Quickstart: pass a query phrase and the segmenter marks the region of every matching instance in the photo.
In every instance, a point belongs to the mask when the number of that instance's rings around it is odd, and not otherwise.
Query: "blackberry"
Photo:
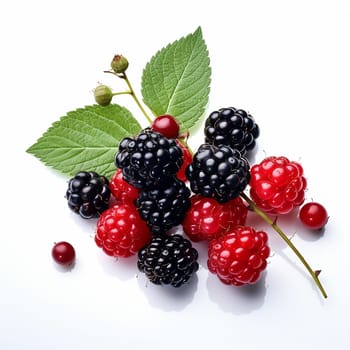
[[[221,145],[227,145],[239,151],[244,156],[255,147],[256,143],[255,139],[259,136],[260,132],[258,124],[256,124],[253,117],[245,111],[241,109],[236,109],[232,107],[220,109],[211,113],[205,122],[205,127],[204,131],[205,135],[205,142],[218,146]]]
[[[153,131],[149,128],[145,128],[134,138],[127,137],[122,140],[119,145],[118,151],[115,157],[115,165],[123,171],[123,178],[129,183],[135,187],[141,189],[146,189],[156,187],[166,177],[171,177],[175,175],[183,163],[182,150],[177,144],[175,139],[169,139],[157,132]]]
[[[79,215],[83,218],[88,219],[99,216],[101,213],[109,207],[110,192],[108,179],[104,176],[101,176],[95,172],[80,171],[74,177],[69,180],[68,187],[66,194],[66,199],[67,199],[69,208]]]
[[[205,197],[211,197],[215,199],[221,204],[235,198],[243,191],[249,182],[250,178],[249,165],[247,159],[242,157],[239,151],[227,146],[218,146],[207,144],[202,144],[194,155],[192,163],[186,168],[186,175],[190,183],[190,187],[194,193],[199,194]]]
[[[198,257],[198,253],[196,249],[192,247],[191,242],[180,235],[175,234],[170,236],[154,236],[149,244],[139,251],[137,265],[139,270],[144,273],[151,282],[158,285],[170,285],[174,287],[179,287],[188,281],[193,274],[198,270],[199,266],[197,261]]]
[[[186,213],[190,206],[190,195],[191,193],[183,181],[182,181],[175,177],[167,179],[158,188],[142,191],[136,201],[136,205],[142,218],[146,221],[153,234],[160,234],[164,233],[171,228],[182,223]]]

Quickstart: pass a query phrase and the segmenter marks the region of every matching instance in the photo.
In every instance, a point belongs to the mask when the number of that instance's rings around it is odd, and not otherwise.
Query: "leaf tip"
[[[200,25],[199,25],[195,31],[194,34],[199,34],[197,35],[202,36],[202,29]]]
[[[35,144],[32,145],[25,150],[26,153],[30,154],[34,154],[35,153],[34,146],[35,148]]]

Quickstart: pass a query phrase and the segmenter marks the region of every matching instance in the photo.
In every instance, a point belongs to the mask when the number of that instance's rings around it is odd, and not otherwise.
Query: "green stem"
[[[112,94],[114,96],[126,94],[130,94],[131,95],[132,94],[131,91],[125,91],[123,92],[116,92]]]
[[[285,234],[277,224],[264,212],[259,208],[257,206],[245,193],[241,193],[241,197],[246,201],[254,212],[258,215],[273,228],[293,251],[297,256],[310,274],[312,278],[321,292],[324,298],[327,298],[327,295],[321,283],[318,278],[319,271],[314,271],[310,266],[302,255],[299,251],[291,241]]]
[[[139,107],[141,111],[144,115],[149,123],[150,124],[152,124],[152,120],[148,115],[140,102],[137,97],[127,76],[125,72],[124,73],[118,74],[116,75],[119,77],[123,79],[124,79],[128,86],[130,91],[124,92],[115,93],[114,95],[121,94],[131,94],[138,107]],[[189,145],[187,141],[189,135],[187,134],[185,135],[181,135],[184,137],[179,138],[179,141],[188,149],[192,156],[193,152]]]
[[[142,105],[138,99],[127,76],[125,72],[121,74],[120,77],[125,80],[130,90],[130,94],[131,94],[138,107],[140,108],[141,112],[142,112],[149,123],[150,124],[152,124],[152,120],[146,112]]]

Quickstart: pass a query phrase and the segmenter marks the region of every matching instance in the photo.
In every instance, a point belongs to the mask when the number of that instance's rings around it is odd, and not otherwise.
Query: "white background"
[[[349,252],[349,191],[348,164],[350,152],[347,121],[349,117],[350,47],[350,4],[348,0],[316,1],[219,1],[208,2],[173,1],[2,1],[0,9],[1,182],[0,291],[0,350],[27,349],[174,349],[194,347],[198,349],[226,348],[231,349],[349,349],[350,275]],[[94,245],[94,222],[83,221],[67,209],[64,196],[68,180],[25,152],[52,123],[71,110],[94,103],[92,91],[98,82],[109,83],[116,90],[124,89],[123,83],[104,74],[114,54],[120,53],[128,57],[130,64],[128,75],[138,93],[143,66],[156,51],[171,42],[194,31],[198,26],[202,27],[204,38],[208,47],[213,72],[208,112],[227,105],[249,110],[262,128],[255,160],[260,161],[267,155],[283,155],[302,163],[308,182],[307,200],[318,200],[328,208],[330,220],[323,234],[316,234],[302,228],[295,217],[279,218],[279,223],[315,269],[323,269],[320,278],[330,297],[324,300],[299,261],[273,231],[256,218],[249,218],[255,227],[268,229],[272,252],[267,271],[259,283],[252,287],[237,288],[224,286],[206,270],[205,245],[197,245],[200,253],[200,271],[190,284],[178,290],[150,285],[136,270],[135,259],[117,261],[106,256]],[[50,255],[52,244],[61,240],[69,240],[76,247],[77,259],[74,269],[65,272],[55,266]],[[116,102],[129,108],[140,121],[142,116],[128,96],[122,96]],[[190,139],[191,146],[196,149],[203,139],[201,127]]]

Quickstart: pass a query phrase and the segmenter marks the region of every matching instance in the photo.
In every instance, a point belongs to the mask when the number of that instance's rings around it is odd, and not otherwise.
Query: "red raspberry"
[[[116,200],[124,202],[127,201],[133,201],[137,199],[139,194],[139,190],[124,180],[123,177],[122,170],[118,169],[114,174],[111,179],[109,185],[110,190]]]
[[[129,202],[118,203],[102,213],[97,223],[97,227],[95,237],[95,241],[98,247],[102,248],[104,252],[108,255],[116,257],[128,257],[134,255],[144,246],[150,242],[152,236],[146,223],[140,216],[134,204]]]
[[[235,228],[225,235],[213,240],[209,242],[208,257],[207,264],[210,272],[217,274],[218,278],[225,284],[239,286],[246,284],[252,284],[258,281],[261,273],[267,266],[267,259],[270,253],[270,249],[267,244],[268,236],[264,231],[256,231],[252,228],[248,226],[241,226]]]
[[[183,155],[183,163],[176,175],[178,179],[179,179],[184,182],[188,181],[187,180],[187,178],[185,174],[185,171],[188,165],[192,163],[192,159],[193,159],[192,155],[188,148],[184,146],[181,142],[177,141],[178,146],[181,148]]]
[[[206,240],[208,241],[223,235],[238,225],[245,225],[248,209],[240,197],[234,199],[224,203],[220,204],[215,199],[198,195],[191,197],[191,207],[187,212],[183,224],[182,222],[184,231],[191,240],[195,242]]]
[[[251,169],[250,194],[255,203],[266,212],[277,214],[284,214],[288,213],[294,208],[299,206],[303,203],[305,196],[305,192],[307,184],[305,177],[303,175],[303,168],[299,163],[292,161],[283,156],[279,157],[272,156],[266,158],[259,164],[254,165]]]

